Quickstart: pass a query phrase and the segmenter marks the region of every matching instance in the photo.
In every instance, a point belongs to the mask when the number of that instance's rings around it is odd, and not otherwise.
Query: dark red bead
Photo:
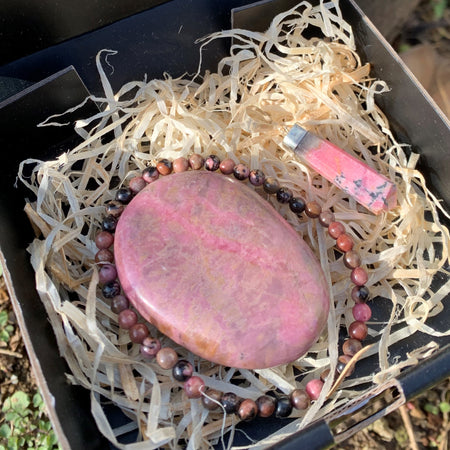
[[[156,356],[156,360],[159,366],[164,369],[172,369],[178,360],[178,356],[174,349],[173,349],[169,347],[163,347],[157,352]]]
[[[196,398],[200,398],[202,395],[202,393],[205,389],[205,384],[201,377],[195,376],[191,376],[184,384],[184,390],[188,398],[192,399]]]
[[[129,309],[125,309],[120,312],[118,318],[118,322],[120,327],[124,329],[129,329],[134,325],[137,323],[138,319],[137,315],[134,311]]]
[[[305,211],[306,215],[311,218],[317,218],[319,217],[322,210],[321,206],[315,201],[311,201],[306,204]]]
[[[111,304],[111,309],[114,313],[118,314],[122,311],[129,308],[129,303],[128,299],[124,296],[122,295],[118,295],[113,298]]]
[[[235,178],[242,181],[243,180],[247,179],[249,176],[250,171],[248,167],[246,165],[242,164],[238,164],[234,167],[233,172],[233,174]]]
[[[172,374],[175,380],[182,382],[186,381],[193,375],[194,369],[191,363],[186,360],[181,359],[177,362],[172,369]]]
[[[371,308],[365,303],[356,303],[352,309],[353,316],[356,321],[366,322],[371,319],[372,313]]]
[[[335,217],[333,213],[332,212],[327,210],[328,211],[322,211],[319,216],[319,223],[324,227],[329,227],[330,224],[335,221]]]
[[[151,183],[159,178],[159,173],[156,167],[154,166],[150,166],[146,168],[145,168],[142,173],[142,177],[147,184]]]
[[[351,293],[351,296],[355,303],[365,303],[368,299],[370,294],[369,289],[365,286],[354,286]]]
[[[262,395],[256,400],[256,404],[258,408],[258,415],[261,417],[269,417],[273,415],[275,411],[276,407],[276,399],[273,397],[266,395]]]
[[[226,413],[231,414],[236,413],[238,407],[240,403],[240,401],[239,397],[235,394],[231,392],[228,392],[223,394],[221,402],[224,409]]]
[[[117,218],[113,216],[109,215],[104,218],[102,222],[102,230],[108,232],[112,233],[115,231],[117,224]]]
[[[222,397],[222,393],[219,391],[212,389],[207,389],[202,397],[202,403],[205,408],[209,410],[214,410],[220,407],[220,405]]]
[[[237,164],[231,159],[229,158],[222,161],[219,166],[221,172],[226,175],[232,174],[235,166]]]
[[[265,176],[264,174],[261,170],[258,169],[250,171],[249,178],[250,183],[255,186],[262,186],[265,180]]]
[[[97,234],[95,239],[95,243],[98,249],[106,249],[110,247],[113,244],[114,240],[114,235],[106,231],[102,231]]]
[[[202,168],[204,165],[204,158],[199,154],[192,154],[189,158],[189,163],[190,167],[194,170],[198,170]]]
[[[266,193],[271,194],[275,194],[280,189],[280,185],[277,179],[272,177],[267,177],[264,182],[263,184],[263,188]]]
[[[285,187],[281,187],[276,193],[277,201],[282,204],[289,203],[289,201],[293,198],[293,194],[291,190],[290,189]]]
[[[141,344],[140,350],[142,355],[147,358],[151,358],[155,357],[161,348],[161,343],[159,339],[153,338],[149,336],[145,338]]]
[[[362,286],[366,284],[368,280],[368,275],[366,271],[362,268],[361,267],[357,267],[352,270],[351,275],[351,280],[354,284],[358,286]]]
[[[141,323],[136,323],[136,324],[132,326],[129,328],[129,332],[130,340],[134,343],[142,344],[143,340],[149,336],[149,332],[148,328],[145,324]]]
[[[218,156],[216,155],[209,155],[205,160],[204,167],[206,170],[211,171],[215,171],[219,169],[220,165],[220,160]]]
[[[114,261],[114,256],[112,252],[110,250],[106,249],[101,249],[96,253],[95,258],[95,262],[98,263],[110,263]]]
[[[147,183],[146,182],[142,176],[138,176],[133,178],[129,181],[129,187],[133,194],[137,194],[138,193],[145,188]]]
[[[310,405],[310,399],[306,391],[302,389],[296,389],[291,392],[290,396],[290,400],[293,407],[298,410],[303,410],[307,409]]]
[[[343,233],[337,238],[336,243],[336,245],[339,250],[345,253],[345,252],[349,252],[353,248],[354,242],[352,238],[348,234],[344,233]]]
[[[275,416],[278,418],[285,418],[289,416],[292,412],[293,407],[292,406],[290,399],[287,395],[281,395],[277,397],[277,402],[275,412]]]
[[[132,192],[129,188],[120,188],[116,193],[115,197],[116,201],[117,201],[125,205],[129,203],[133,197],[133,193]]]
[[[352,269],[353,269],[360,266],[361,262],[361,258],[359,254],[355,251],[354,250],[350,250],[345,253],[343,258],[344,264],[347,268]]]
[[[179,173],[187,171],[189,168],[189,162],[186,158],[182,157],[179,157],[173,161],[173,170],[175,173]]]
[[[291,211],[297,214],[301,214],[305,209],[306,205],[305,201],[301,198],[296,197],[292,197],[289,201],[289,207]]]
[[[345,228],[343,224],[340,222],[333,222],[329,225],[328,230],[328,232],[330,236],[334,239],[336,239],[342,234],[345,232]]]
[[[311,379],[306,385],[305,389],[307,393],[311,400],[317,400],[319,397],[323,387],[324,383],[319,379]]]
[[[99,283],[101,284],[105,284],[109,283],[113,281],[117,278],[117,271],[115,266],[111,264],[104,264],[100,266],[98,273],[99,279]]]
[[[121,289],[120,288],[120,284],[115,280],[109,282],[104,285],[102,289],[102,293],[105,298],[112,298],[120,294]]]
[[[157,163],[156,167],[159,173],[164,176],[167,175],[169,175],[172,171],[172,163],[170,160],[166,159],[162,159]]]
[[[255,401],[251,399],[244,399],[240,404],[238,408],[237,414],[240,419],[244,421],[250,421],[254,419],[257,415],[258,411],[258,408]]]
[[[363,322],[357,321],[355,321],[350,324],[348,331],[349,336],[354,339],[356,339],[360,341],[364,340],[367,337],[368,333],[368,329],[367,325]]]
[[[355,354],[363,348],[362,344],[359,340],[351,338],[349,339],[348,339],[343,343],[342,350],[344,354],[351,357],[355,355]]]

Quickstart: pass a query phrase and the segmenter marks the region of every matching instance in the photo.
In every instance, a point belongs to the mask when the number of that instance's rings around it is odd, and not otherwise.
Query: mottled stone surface
[[[240,182],[216,173],[188,171],[162,178],[146,187],[127,207],[118,224],[114,244],[116,264],[122,286],[127,296],[144,317],[172,339],[205,359],[228,366],[251,369],[269,367],[292,361],[304,354],[319,335],[326,322],[329,308],[329,297],[324,277],[319,264],[311,250],[292,228],[269,204],[250,188]]]

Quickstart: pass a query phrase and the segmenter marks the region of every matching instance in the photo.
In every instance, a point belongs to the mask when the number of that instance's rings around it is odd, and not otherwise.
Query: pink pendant
[[[270,367],[293,361],[303,355],[317,339],[326,323],[329,309],[329,297],[325,279],[319,263],[308,246],[270,204],[243,183],[216,173],[189,171],[163,177],[148,186],[135,197],[122,214],[116,231],[114,245],[116,265],[124,292],[142,316],[174,341],[205,359],[227,366],[253,369]]]

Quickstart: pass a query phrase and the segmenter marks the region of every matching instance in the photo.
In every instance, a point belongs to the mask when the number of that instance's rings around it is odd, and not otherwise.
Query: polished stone
[[[273,207],[244,183],[217,173],[189,171],[164,177],[150,184],[133,199],[121,217],[116,232],[114,245],[116,264],[123,291],[143,316],[171,339],[205,359],[228,366],[252,369],[270,367],[292,361],[303,355],[317,339],[326,322],[329,308],[329,297],[324,275],[318,262],[310,248]]]

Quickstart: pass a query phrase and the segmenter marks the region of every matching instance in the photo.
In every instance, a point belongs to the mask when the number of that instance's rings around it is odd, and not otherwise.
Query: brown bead
[[[96,235],[95,239],[95,243],[98,249],[106,249],[110,247],[113,244],[114,240],[114,235],[106,231],[101,231]]]
[[[349,337],[360,341],[365,339],[367,337],[368,333],[368,328],[366,324],[362,322],[358,321],[355,321],[350,324],[348,331]]]
[[[315,201],[311,201],[306,204],[305,211],[306,215],[311,218],[317,218],[319,217],[322,210],[321,206]]]
[[[205,388],[205,384],[203,380],[203,379],[198,376],[191,376],[184,384],[184,390],[188,398],[193,399],[202,397],[202,392],[203,392]]]
[[[362,286],[366,284],[368,280],[368,275],[366,271],[362,268],[361,267],[357,267],[351,271],[351,280],[354,284],[358,286]]]
[[[350,269],[353,269],[360,266],[361,262],[361,258],[359,254],[355,251],[354,250],[350,250],[345,253],[343,261],[345,266]]]
[[[330,374],[330,370],[329,368],[325,370],[320,374],[320,378],[324,383]]]
[[[206,394],[202,396],[202,403],[205,408],[209,410],[214,410],[220,407],[220,403],[222,398],[222,393],[219,391],[212,389],[207,389],[205,393]]]
[[[190,167],[194,170],[198,170],[202,168],[204,164],[204,158],[199,154],[192,154],[189,158],[189,163]]]
[[[240,419],[244,421],[250,421],[254,419],[257,415],[258,411],[258,408],[255,401],[251,399],[244,399],[239,405],[237,413]]]
[[[163,159],[159,161],[156,166],[158,172],[162,175],[169,175],[172,171],[172,164],[169,160],[165,159]]]
[[[128,299],[124,296],[122,295],[118,295],[113,298],[111,304],[111,309],[114,313],[118,314],[122,311],[129,308],[129,303]]]
[[[350,356],[351,357],[355,355],[356,353],[362,349],[362,344],[359,340],[351,338],[352,339],[347,339],[343,344],[342,350],[343,350],[344,355]]]
[[[262,395],[256,400],[256,404],[258,409],[258,415],[261,417],[269,417],[273,415],[275,411],[276,407],[276,399],[273,397],[266,395]]]
[[[340,355],[338,359],[339,362],[338,365],[341,364],[342,366],[342,370],[339,371],[341,372],[346,368],[351,358],[351,357],[347,355]],[[354,371],[354,365],[352,365],[352,366],[347,373],[346,376],[350,376]]]
[[[234,160],[228,158],[222,161],[221,162],[219,168],[222,173],[226,175],[232,174],[233,172],[233,170],[236,164]]]
[[[365,303],[368,299],[370,294],[369,289],[365,286],[354,286],[351,292],[351,296],[352,298],[357,304],[361,303]]]
[[[310,399],[308,395],[305,390],[301,389],[296,389],[291,392],[290,396],[290,400],[293,407],[298,410],[303,410],[307,409],[310,405]]]
[[[178,157],[180,158],[176,158],[173,162],[173,171],[176,173],[184,172],[188,170],[189,168],[189,162],[186,158],[182,157]]]
[[[128,309],[124,309],[119,313],[118,320],[119,326],[124,329],[129,329],[135,325],[136,325],[138,318],[137,319],[137,314],[132,310]]]
[[[135,194],[139,193],[139,192],[145,188],[147,184],[143,177],[142,176],[138,176],[133,178],[129,181],[129,189]]]
[[[125,208],[125,205],[115,200],[113,200],[106,205],[106,214],[117,218],[118,217],[122,214]]]
[[[101,249],[96,253],[95,258],[95,262],[98,263],[112,263],[114,260],[114,256],[112,252],[110,250],[106,249]]]
[[[160,349],[156,355],[156,361],[161,368],[166,369],[172,369],[177,362],[178,360],[178,356],[176,352],[172,348],[168,347],[164,347]]]
[[[328,211],[322,211],[319,216],[319,222],[322,226],[327,227],[333,222],[335,221],[335,217],[333,213],[331,211],[327,210]]]
[[[146,358],[151,358],[155,357],[161,348],[161,343],[159,339],[148,336],[148,337],[145,338],[141,344],[140,351],[142,355]]]
[[[129,333],[130,339],[133,343],[136,343],[141,344],[144,340],[145,338],[149,336],[149,331],[146,325],[141,323],[137,323],[129,329]]]
[[[354,243],[353,239],[348,234],[344,233],[343,233],[337,238],[336,243],[336,245],[339,250],[343,252],[347,252],[351,250],[352,250]]]
[[[336,239],[342,234],[345,232],[345,228],[343,224],[340,222],[333,222],[329,225],[328,230],[328,232],[330,236],[334,239]]]

